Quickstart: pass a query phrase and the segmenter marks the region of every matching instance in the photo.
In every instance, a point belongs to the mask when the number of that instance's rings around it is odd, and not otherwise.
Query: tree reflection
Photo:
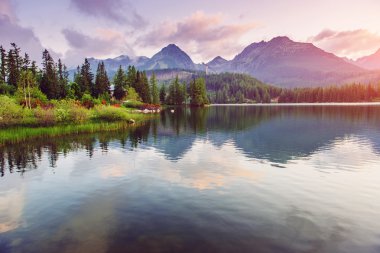
[[[153,119],[141,125],[124,130],[92,134],[86,134],[67,136],[59,138],[42,138],[0,147],[0,173],[2,177],[9,173],[19,172],[22,176],[27,171],[37,169],[39,161],[46,155],[50,167],[55,167],[59,158],[73,152],[85,150],[88,157],[92,158],[97,150],[106,153],[115,146],[132,150],[138,148],[142,143],[152,145],[172,159],[179,159],[193,144],[195,138],[209,138],[210,142],[223,144],[227,140],[232,139],[237,147],[245,152],[249,156],[260,159],[264,157],[272,161],[286,162],[291,157],[306,156],[337,138],[363,131],[363,125],[367,129],[372,129],[378,134],[380,130],[380,107],[372,106],[246,106],[221,106],[219,107],[193,108],[175,108],[173,112],[169,110],[162,111],[159,117]],[[363,133],[372,140],[374,148],[380,152],[380,137],[369,133]]]

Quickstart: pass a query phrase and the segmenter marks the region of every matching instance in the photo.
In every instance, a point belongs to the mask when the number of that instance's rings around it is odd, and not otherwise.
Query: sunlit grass
[[[38,138],[47,138],[68,135],[87,133],[103,132],[108,131],[115,131],[130,128],[132,125],[124,121],[120,121],[116,122],[99,122],[87,123],[75,125],[60,125],[48,127],[16,127],[4,129],[0,129],[0,146],[7,144],[13,144],[19,142],[33,139]],[[133,126],[143,124],[143,119],[146,119],[147,116],[143,115],[139,115],[138,119],[135,116],[136,122]]]

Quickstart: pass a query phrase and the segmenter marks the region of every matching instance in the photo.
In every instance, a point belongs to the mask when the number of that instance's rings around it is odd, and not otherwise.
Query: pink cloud
[[[12,21],[15,21],[15,16],[12,5],[10,0],[1,0],[0,3],[0,15],[8,16]]]
[[[380,35],[369,31],[364,29],[357,29],[359,30],[343,31],[339,31],[325,30],[315,36],[309,38],[308,41],[313,43],[317,46],[329,52],[331,52],[339,56],[345,56],[351,58],[357,58],[361,56],[370,54],[376,51],[380,48]]]
[[[184,19],[176,22],[168,21],[162,23],[149,32],[138,39],[138,43],[142,46],[162,47],[166,44],[173,43],[179,44],[185,50],[202,58],[210,58],[220,54],[227,56],[232,56],[240,46],[238,42],[239,38],[251,30],[256,28],[256,24],[250,23],[235,25],[227,25],[223,23],[223,16],[219,14],[215,15],[207,15],[203,12],[199,11]]]
[[[70,46],[70,50],[66,52],[64,60],[69,66],[73,66],[78,64],[82,62],[85,57],[92,57],[101,58],[112,55],[116,56],[122,54],[127,54],[130,56],[134,55],[133,49],[129,46],[123,34],[117,31],[110,29],[98,29],[94,35],[92,36],[87,35],[75,30],[69,29],[64,29],[62,32]]]
[[[22,26],[19,23],[12,4],[10,0],[1,0],[0,3],[0,45],[7,49],[10,47],[10,43],[15,43],[21,48],[22,52],[28,53],[31,59],[36,61],[37,63],[41,63],[41,58],[44,48],[41,43],[39,39],[31,28]],[[59,55],[52,50],[50,50],[52,54],[56,59]]]
[[[90,0],[92,1],[84,0],[71,0],[72,5],[81,12],[90,16],[101,17],[114,21],[121,24],[127,24],[131,25],[135,27],[145,27],[147,24],[146,20],[138,13],[130,2],[126,0]]]

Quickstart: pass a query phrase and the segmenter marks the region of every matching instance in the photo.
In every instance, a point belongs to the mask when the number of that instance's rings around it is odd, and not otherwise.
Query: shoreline
[[[380,106],[380,102],[329,102],[327,103],[277,103],[257,104],[211,104],[208,106],[255,106],[259,107],[266,106],[274,106],[272,107],[279,106]]]
[[[89,133],[98,133],[103,132],[124,130],[129,129],[140,126],[146,121],[144,120],[140,120],[133,124],[124,121],[108,122],[93,122],[81,124],[56,125],[52,126],[38,127],[12,127],[8,128],[0,129],[0,148],[5,145],[18,143],[24,141],[42,138],[59,137]]]

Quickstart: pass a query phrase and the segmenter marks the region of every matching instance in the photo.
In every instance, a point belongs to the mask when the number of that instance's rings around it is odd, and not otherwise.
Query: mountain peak
[[[162,51],[178,51],[183,52],[183,50],[175,44],[170,44],[168,45],[161,50]]]
[[[284,43],[295,42],[293,41],[286,36],[280,36],[272,38],[269,42],[272,43]]]
[[[207,65],[211,65],[222,64],[227,62],[228,61],[220,56],[218,56],[214,58],[214,59],[207,63]]]
[[[194,69],[195,65],[189,56],[181,49],[177,45],[173,44],[169,44],[169,45],[165,47],[151,58],[143,68],[150,70],[151,69],[173,69],[177,68],[188,69]]]
[[[380,69],[380,50],[379,48],[376,52],[371,55],[362,57],[356,60],[355,63],[357,65],[363,68],[370,70],[376,70]]]

